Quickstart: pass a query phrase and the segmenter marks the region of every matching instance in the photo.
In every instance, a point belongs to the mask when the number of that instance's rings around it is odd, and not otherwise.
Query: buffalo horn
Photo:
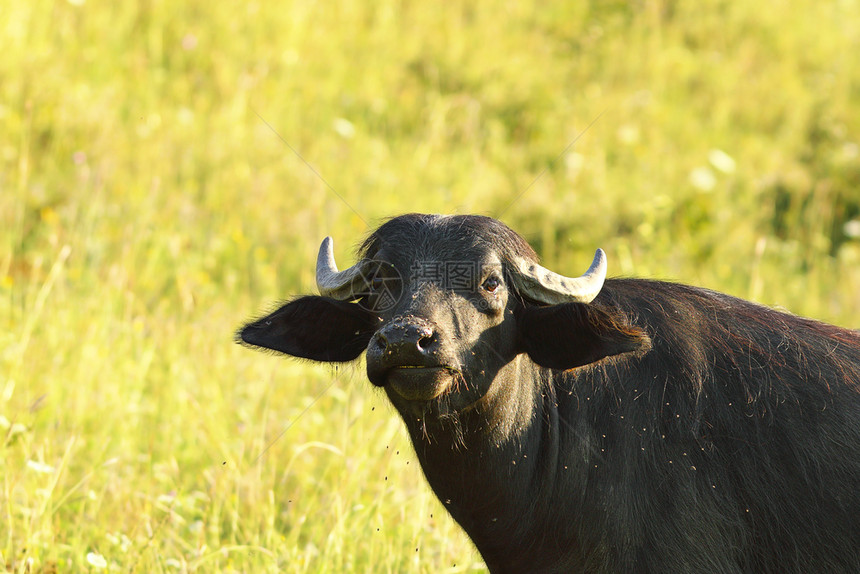
[[[320,246],[316,268],[316,280],[318,289],[321,295],[341,300],[348,300],[354,297],[355,293],[354,285],[358,282],[364,280],[361,262],[343,271],[338,271],[333,250],[333,241],[331,237],[326,237]]]
[[[590,267],[581,277],[571,278],[560,275],[533,262],[523,259],[515,261],[516,270],[513,274],[513,279],[521,295],[525,296],[537,302],[551,305],[570,302],[590,303],[599,293],[606,277],[607,267],[606,255],[602,249],[597,249],[594,259]]]

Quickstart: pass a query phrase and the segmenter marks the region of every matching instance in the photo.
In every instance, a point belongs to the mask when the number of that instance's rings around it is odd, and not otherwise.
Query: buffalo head
[[[566,370],[643,347],[648,338],[591,303],[600,293],[606,274],[606,256],[599,249],[590,268],[582,276],[569,278],[540,266],[533,250],[518,234],[494,219],[478,216],[444,216],[411,214],[393,218],[378,228],[360,247],[358,263],[340,272],[334,260],[332,238],[324,238],[317,259],[316,278],[321,296],[303,296],[239,330],[239,342],[313,360],[335,362],[351,361],[366,351],[367,375],[372,384],[383,388],[405,419],[442,417],[471,408],[493,396],[503,397],[516,379],[522,356],[540,367]]]

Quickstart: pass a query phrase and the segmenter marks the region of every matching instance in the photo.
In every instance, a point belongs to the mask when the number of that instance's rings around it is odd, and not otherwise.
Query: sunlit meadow
[[[364,378],[362,364],[334,369],[253,352],[232,343],[234,328],[278,300],[313,290],[313,264],[321,237],[333,234],[340,263],[350,263],[354,246],[381,218],[408,211],[489,214],[500,218],[528,238],[550,267],[572,274],[582,271],[598,245],[608,252],[611,275],[659,277],[702,285],[842,325],[860,328],[860,3],[856,0],[489,2],[202,2],[75,0],[0,0],[0,566],[9,572],[466,572],[484,569],[479,556],[427,488],[396,414]]]

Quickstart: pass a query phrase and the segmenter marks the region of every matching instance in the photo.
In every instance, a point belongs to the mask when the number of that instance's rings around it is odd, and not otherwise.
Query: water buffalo
[[[606,257],[599,249],[591,267],[582,277],[568,278],[540,266],[532,248],[510,228],[489,217],[409,214],[388,220],[365,240],[355,266],[338,271],[329,237],[321,244],[316,278],[321,295],[300,297],[237,332],[242,343],[316,361],[346,362],[366,353],[368,379],[383,389],[402,417],[427,480],[455,520],[466,530],[492,573],[860,573],[860,333],[792,315],[701,288],[648,280],[606,278]]]

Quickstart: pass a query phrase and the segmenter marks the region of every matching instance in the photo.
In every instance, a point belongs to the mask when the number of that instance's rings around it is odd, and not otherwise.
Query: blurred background
[[[231,342],[236,326],[296,293],[314,292],[313,265],[321,237],[332,234],[341,267],[352,262],[354,246],[384,218],[405,212],[478,213],[498,217],[527,238],[550,268],[573,275],[585,269],[596,246],[607,250],[611,275],[656,277],[700,285],[853,328],[860,323],[860,2],[679,0],[503,2],[250,2],[57,0],[0,1],[0,566],[9,572],[481,572],[480,558],[427,488],[396,414],[366,381],[361,364],[334,368],[253,353]]]

